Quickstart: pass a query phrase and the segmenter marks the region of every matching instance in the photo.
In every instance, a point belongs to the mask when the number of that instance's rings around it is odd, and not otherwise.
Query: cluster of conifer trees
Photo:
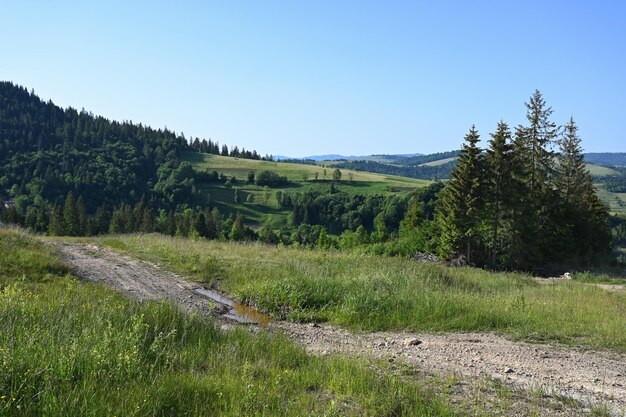
[[[527,104],[527,124],[516,128],[513,134],[506,123],[500,121],[485,152],[478,146],[479,134],[473,126],[467,135],[457,163],[449,181],[440,196],[436,218],[440,235],[438,252],[445,257],[462,256],[471,264],[500,268],[517,268],[526,269],[540,265],[567,263],[590,264],[610,253],[611,236],[608,226],[608,211],[595,192],[591,177],[585,166],[576,124],[573,118],[562,128],[551,120],[552,109],[547,106],[541,92],[535,91]],[[552,150],[557,144],[558,152]]]
[[[273,160],[272,156],[268,155],[261,157],[256,150],[249,151],[244,148],[239,150],[238,146],[234,146],[229,150],[228,146],[224,144],[220,147],[219,142],[215,141],[203,139],[201,140],[196,137],[190,144],[191,148],[199,152],[224,156],[237,157],[245,159],[260,160]]]

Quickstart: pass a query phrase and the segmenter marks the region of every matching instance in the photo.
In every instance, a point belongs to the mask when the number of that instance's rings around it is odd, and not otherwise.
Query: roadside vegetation
[[[622,291],[610,292],[585,282],[558,280],[543,284],[528,275],[517,273],[493,273],[470,267],[454,268],[402,258],[396,258],[352,252],[310,250],[262,245],[183,239],[152,234],[93,238],[89,241],[127,252],[134,256],[159,263],[209,286],[215,286],[275,317],[298,321],[328,322],[359,330],[406,330],[431,332],[446,331],[489,331],[524,340],[562,343],[592,348],[605,348],[626,353],[626,314],[626,294]]]
[[[421,388],[415,381],[392,376],[385,364],[379,364],[375,371],[366,363],[339,357],[312,358],[284,337],[266,333],[254,335],[246,330],[220,331],[210,318],[186,315],[169,303],[136,303],[103,286],[78,282],[69,272],[52,247],[19,230],[0,228],[0,415],[121,415],[125,416],[218,415],[416,415],[452,415],[433,393]]]

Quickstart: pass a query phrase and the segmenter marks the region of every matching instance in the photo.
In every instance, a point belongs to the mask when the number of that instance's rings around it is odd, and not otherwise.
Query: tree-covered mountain
[[[260,159],[258,152],[220,145],[216,142],[196,139],[189,143],[184,136],[166,129],[157,129],[130,122],[118,122],[71,108],[63,109],[51,101],[45,102],[25,88],[9,82],[0,82],[0,208],[12,209],[4,217],[9,220],[27,225],[39,231],[48,231],[68,199],[77,205],[70,213],[77,210],[83,216],[102,214],[110,218],[114,209],[139,205],[155,212],[160,209],[168,211],[191,206],[198,200],[198,194],[195,188],[196,174],[189,163],[180,161],[182,151],[202,151],[246,158]],[[140,222],[143,214],[139,213],[134,223]]]
[[[593,164],[615,166],[626,166],[626,153],[614,153],[605,152],[601,153],[585,153],[585,161],[588,163]]]
[[[356,160],[354,161],[346,161],[334,163],[333,166],[344,169],[351,169],[360,171],[364,171],[383,174],[403,176],[413,178],[431,180],[436,180],[448,178],[452,170],[455,165],[455,161],[451,161],[440,165],[433,166],[423,165],[411,166],[388,164],[380,162],[364,160]]]
[[[454,151],[441,152],[432,154],[424,155],[418,155],[397,160],[395,163],[402,165],[411,166],[420,165],[436,161],[452,158],[458,157],[460,150],[452,150]]]

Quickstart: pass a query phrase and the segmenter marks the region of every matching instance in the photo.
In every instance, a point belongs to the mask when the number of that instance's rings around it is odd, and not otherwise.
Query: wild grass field
[[[176,271],[208,285],[216,285],[240,299],[276,317],[299,321],[325,321],[359,330],[404,330],[433,332],[462,331],[490,331],[525,340],[557,342],[593,348],[605,348],[626,353],[626,292],[608,292],[590,283],[559,280],[546,285],[527,275],[515,273],[492,273],[472,268],[451,268],[435,264],[419,263],[409,259],[351,253],[207,241],[197,241],[153,235],[131,235],[93,239],[89,241],[126,251],[141,258],[161,263]]]
[[[439,166],[455,160],[459,158],[455,157],[452,157],[450,158],[446,158],[434,161],[428,162],[420,165],[427,166]]]
[[[235,186],[227,186],[221,183],[200,183],[196,185],[204,193],[202,194],[226,214],[241,212],[248,222],[259,225],[267,222],[277,228],[288,223],[289,211],[279,208],[275,197],[276,191],[289,192],[301,192],[311,190],[317,190],[328,193],[332,179],[334,168],[329,166],[310,165],[253,160],[192,152],[188,152],[183,155],[184,160],[191,163],[195,171],[216,171],[231,177],[236,177],[238,181]],[[407,194],[427,185],[430,181],[342,169],[342,179],[334,184],[335,190],[348,193],[389,195],[396,194]],[[287,177],[290,182],[288,186],[268,188],[246,183],[248,174],[251,170],[257,173],[268,170]],[[249,194],[253,194],[254,202],[247,202]],[[239,202],[235,202],[235,189],[237,193]],[[318,179],[314,180],[317,172]]]
[[[325,167],[318,165],[313,165],[253,160],[192,152],[185,152],[182,159],[191,163],[195,170],[215,170],[230,176],[236,176],[240,181],[245,181],[249,172],[268,170],[273,171],[282,176],[286,176],[293,183],[293,187],[302,187],[314,183],[314,174],[318,173],[318,181],[331,180],[334,168],[326,167],[326,176],[323,175]],[[372,192],[385,192],[392,193],[406,191],[412,191],[417,188],[430,184],[430,181],[390,175],[377,174],[363,171],[341,170],[342,174],[340,185],[346,187],[346,189],[365,193]]]
[[[611,176],[619,175],[621,174],[617,171],[608,167],[603,166],[594,164],[586,164],[586,169],[590,172],[592,176],[596,177]]]
[[[606,189],[603,184],[597,184],[596,189],[598,197],[608,206],[610,212],[614,214],[626,214],[626,193],[617,193],[611,192]]]
[[[385,415],[417,416],[453,414],[434,393],[419,386],[414,380],[393,376],[381,362],[373,371],[371,363],[334,356],[321,358],[311,357],[284,337],[266,333],[255,335],[246,330],[221,331],[210,318],[182,314],[179,309],[167,303],[137,303],[101,285],[78,282],[59,258],[53,247],[20,230],[4,228],[0,233],[0,416],[40,415],[53,416],[85,415],[136,416],[210,415],[220,416]]]

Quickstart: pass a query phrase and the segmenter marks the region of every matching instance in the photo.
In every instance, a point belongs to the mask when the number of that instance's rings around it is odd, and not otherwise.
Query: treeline
[[[411,157],[407,157],[394,161],[394,163],[402,165],[419,165],[427,163],[444,159],[453,158],[458,156],[460,152],[459,150],[454,150],[452,151],[442,152],[425,155],[419,155]]]
[[[616,166],[626,167],[626,153],[586,153],[585,158],[586,162],[592,164]]]
[[[92,214],[87,212],[84,198],[69,192],[62,205],[56,204],[43,210],[34,207],[24,219],[20,219],[14,207],[0,209],[1,222],[20,224],[38,232],[56,236],[86,236],[125,233],[159,233],[173,236],[240,241],[259,241],[270,244],[295,245],[309,247],[347,249],[374,244],[387,245],[387,249],[380,248],[379,253],[410,254],[415,249],[411,246],[403,247],[397,242],[392,244],[406,221],[414,221],[410,215],[405,218],[406,206],[412,202],[417,202],[421,208],[421,217],[432,221],[437,193],[443,188],[443,183],[436,183],[419,191],[411,198],[352,195],[335,191],[326,193],[317,192],[291,193],[276,192],[276,199],[281,206],[293,209],[290,224],[274,230],[268,223],[256,230],[247,226],[243,215],[239,213],[225,217],[217,207],[210,206],[175,210],[152,210],[144,197],[135,206],[124,203],[112,209],[105,203]]]
[[[255,150],[250,151],[243,148],[240,151],[237,145],[229,149],[225,143],[220,147],[219,141],[213,142],[210,138],[209,140],[203,139],[201,140],[197,137],[191,141],[190,148],[198,152],[224,156],[236,157],[245,159],[260,160],[265,160],[272,161],[273,159],[271,155],[266,155],[263,157]]]
[[[118,122],[71,108],[63,109],[50,102],[44,102],[32,92],[8,82],[0,82],[0,201],[9,201],[22,223],[35,217],[49,218],[54,205],[62,205],[68,192],[82,197],[87,212],[93,214],[97,208],[105,204],[109,207],[116,207],[123,203],[134,205],[143,197],[152,209],[174,210],[181,206],[193,207],[202,201],[195,187],[195,174],[190,164],[180,161],[182,151],[205,148],[215,152],[219,145],[215,142],[196,139],[190,145],[184,137],[166,129],[155,129],[130,122]],[[240,150],[235,146],[230,152],[225,144],[221,149],[225,154],[261,159],[256,151]]]
[[[618,175],[602,176],[595,177],[594,181],[598,183],[604,184],[605,189],[611,192],[618,193],[626,193],[626,167],[618,166],[610,166],[611,169],[618,172]]]
[[[436,218],[441,238],[437,250],[444,257],[463,256],[471,264],[496,268],[528,269],[539,265],[566,264],[586,265],[603,259],[610,253],[611,243],[607,209],[597,196],[589,173],[586,169],[576,125],[572,118],[562,129],[549,119],[553,110],[547,106],[540,92],[536,91],[526,105],[528,125],[516,127],[514,135],[506,123],[501,122],[493,134],[485,153],[478,145],[479,135],[473,126],[467,135],[456,166],[441,196]],[[558,156],[551,149],[558,144]]]
[[[396,175],[419,179],[436,180],[448,178],[456,162],[452,161],[436,166],[408,166],[392,165],[373,161],[363,160],[355,160],[336,163],[333,166],[344,169],[349,169],[391,175]]]

